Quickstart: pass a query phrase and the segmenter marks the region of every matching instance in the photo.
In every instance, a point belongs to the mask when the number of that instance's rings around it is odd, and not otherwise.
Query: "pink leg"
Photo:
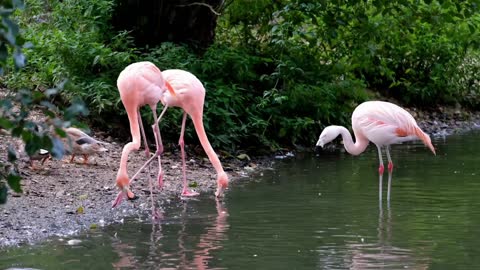
[[[186,169],[185,155],[184,146],[184,135],[186,120],[187,115],[184,111],[182,122],[181,131],[179,140],[179,144],[181,149],[182,162],[183,182],[183,190],[181,196],[188,197],[195,196],[199,195],[199,193],[192,191],[187,190]]]
[[[389,205],[390,200],[391,188],[392,175],[394,166],[390,155],[389,148],[391,147],[387,146],[386,150],[388,162],[388,173],[389,171],[388,180],[387,197],[387,202]]]
[[[159,190],[163,188],[163,181],[164,173],[161,166],[161,159],[159,155],[158,159],[159,165],[158,177],[157,178]],[[159,127],[159,123],[161,119],[165,113],[168,107],[166,104],[165,106],[157,120],[156,115],[154,112],[155,122],[156,127],[157,125],[158,131],[159,136],[160,134]],[[160,136],[157,138],[156,134],[154,131],[156,141],[162,148],[162,152],[163,150],[163,145]]]
[[[149,169],[148,172],[148,180],[150,192],[150,197],[152,212],[152,218],[153,220],[157,220],[160,219],[161,215],[158,209],[156,209],[153,197],[153,183],[150,171]],[[150,169],[150,167],[148,168]]]
[[[157,180],[158,184],[158,188],[161,190],[163,187],[163,177],[164,175],[161,164],[161,158],[159,154],[158,159],[158,165],[159,163],[158,169]],[[158,141],[156,133],[154,132],[156,142],[157,141]],[[153,126],[152,127],[153,129]]]
[[[383,184],[382,186],[383,178],[384,168],[382,156],[381,150],[380,146],[377,146],[379,157],[379,169],[378,167],[379,175],[379,200],[381,203],[382,199],[382,190]]]
[[[163,144],[161,138],[159,127],[157,120],[157,117],[156,110],[152,110],[154,118],[154,125],[152,125],[152,127],[154,131],[155,139],[157,148],[157,152],[156,154],[158,157],[158,169],[157,180],[159,189],[163,189],[163,172],[161,164],[161,158],[160,156],[163,152]],[[166,106],[160,115],[162,116],[166,110]]]
[[[142,166],[132,177],[129,181],[129,185],[132,183],[135,178],[139,175],[141,171],[163,152],[163,146],[161,142],[161,138],[159,136],[158,139],[156,137],[157,149],[157,150],[154,156],[150,157]],[[166,105],[165,107],[157,121],[155,122],[154,133],[160,135],[160,133],[158,127],[158,123],[168,107]],[[151,108],[154,116],[156,119],[156,106],[152,106]],[[136,145],[134,150],[138,150],[140,146],[138,144],[138,148]]]
[[[141,132],[144,143],[146,157],[149,158],[150,156],[150,151],[148,145],[148,143],[146,139],[145,131],[143,125],[142,119],[141,118],[140,109],[139,107],[137,111],[138,115],[138,119],[139,125]]]

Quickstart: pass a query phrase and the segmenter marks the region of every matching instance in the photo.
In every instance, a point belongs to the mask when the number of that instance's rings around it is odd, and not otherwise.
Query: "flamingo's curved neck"
[[[357,135],[356,138],[356,142],[354,143],[351,135],[349,131],[345,127],[341,126],[338,127],[338,128],[343,140],[344,146],[347,152],[353,155],[358,155],[365,151],[365,150],[369,143],[368,139],[362,137]]]
[[[213,166],[216,171],[217,175],[218,175],[225,172],[224,171],[220,161],[217,155],[213,149],[207,137],[204,127],[202,118],[200,113],[200,115],[191,115],[193,123],[201,144],[204,150]]]

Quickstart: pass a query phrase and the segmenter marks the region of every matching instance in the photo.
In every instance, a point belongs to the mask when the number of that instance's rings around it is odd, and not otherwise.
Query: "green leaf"
[[[50,98],[52,96],[57,94],[58,93],[58,89],[56,88],[49,88],[51,89],[47,89],[45,92],[45,96],[48,98]]]
[[[19,123],[16,127],[12,129],[11,135],[14,137],[18,137],[22,134],[23,130],[23,123]]]
[[[21,177],[18,175],[14,173],[10,173],[7,177],[7,182],[10,188],[16,192],[18,193],[22,192],[21,186],[20,183]]]
[[[52,146],[51,152],[52,156],[57,159],[61,159],[63,156],[65,152],[64,145],[62,141],[60,139],[56,138],[52,138],[53,148]]]
[[[8,51],[5,43],[1,42],[3,43],[0,43],[0,62],[5,62],[8,56]]]
[[[4,183],[5,182],[0,182],[0,204],[5,204],[7,201],[8,188],[7,187]]]
[[[7,154],[9,163],[10,162],[15,162],[17,159],[17,153],[13,146],[11,145],[9,145],[8,148],[8,152]]]
[[[56,134],[63,138],[65,138],[67,135],[65,131],[66,130],[64,130],[60,128],[55,128],[55,130]]]
[[[13,6],[19,9],[24,9],[25,5],[23,0],[12,0]]]
[[[41,149],[40,140],[40,139],[38,136],[34,135],[25,145],[25,150],[29,156],[33,155],[38,151]]]
[[[79,214],[84,214],[84,207],[83,206],[79,206],[76,210],[76,213]]]
[[[7,130],[12,128],[13,126],[12,122],[9,120],[3,117],[0,117],[0,127],[4,129],[8,129]]]
[[[195,181],[189,183],[189,187],[194,188],[198,187],[198,183]]]

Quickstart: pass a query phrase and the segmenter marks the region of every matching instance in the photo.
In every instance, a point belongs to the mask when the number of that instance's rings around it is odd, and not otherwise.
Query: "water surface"
[[[239,181],[231,186],[224,200],[217,203],[210,194],[205,194],[195,200],[165,204],[163,220],[157,224],[132,218],[119,225],[111,226],[75,237],[80,243],[73,242],[68,239],[53,239],[40,245],[2,250],[0,257],[0,268],[73,269],[405,269],[478,269],[480,265],[480,165],[480,132],[475,132],[460,136],[453,136],[433,141],[438,151],[436,157],[420,143],[393,146],[392,157],[395,164],[390,205],[378,202],[377,150],[371,145],[363,156],[353,157],[340,151],[315,155],[300,155],[295,158],[279,161],[273,170],[266,171],[260,176]]]

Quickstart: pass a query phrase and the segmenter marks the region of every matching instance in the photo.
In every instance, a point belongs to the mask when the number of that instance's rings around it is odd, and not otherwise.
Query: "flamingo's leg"
[[[150,198],[152,210],[152,219],[156,220],[160,218],[160,215],[158,210],[156,209],[153,197],[153,181],[151,176],[150,167],[149,168],[147,175],[148,173],[148,180],[150,192]]]
[[[164,175],[161,164],[161,157],[159,154],[158,157],[157,156],[159,166],[158,167],[158,174],[157,176],[158,188],[161,189],[163,188],[163,175]],[[155,141],[157,142],[158,140],[157,135],[154,131]]]
[[[163,181],[164,173],[161,166],[161,160],[160,156],[158,156],[159,168],[157,180],[159,189],[162,189],[163,187]],[[160,115],[157,120],[156,113],[154,111],[155,123],[159,130],[159,124],[159,123],[161,119],[165,113],[168,107],[166,104]],[[162,145],[162,152],[163,150],[163,145],[160,136],[157,139],[157,135],[154,131],[155,138],[157,143],[161,145]],[[160,133],[158,130],[158,134],[160,134]]]
[[[154,118],[154,123],[152,127],[154,131],[155,138],[157,149],[156,155],[158,160],[158,172],[157,177],[158,187],[161,189],[163,186],[163,172],[161,164],[161,156],[160,156],[163,152],[163,144],[161,138],[160,131],[157,119],[156,108],[154,111],[152,107],[152,110]],[[165,106],[164,110],[163,110],[161,116],[165,113],[167,106]]]
[[[142,120],[141,118],[140,109],[139,107],[137,111],[138,117],[139,126],[141,131],[141,132],[144,143],[146,157],[149,158],[150,156],[150,152],[144,129]]]
[[[129,181],[130,185],[132,183],[134,179],[138,176],[141,171],[153,161],[153,159],[157,158],[163,151],[163,146],[161,143],[160,133],[158,128],[157,124],[155,129],[155,127],[153,127],[155,132],[154,131],[155,137],[158,133],[158,138],[156,137],[157,148],[157,150],[155,154],[147,160],[141,168],[137,170],[137,171],[134,175]],[[156,120],[156,106],[153,106],[152,109],[153,114]],[[167,106],[166,105],[160,117],[162,117],[162,116],[166,110]],[[135,146],[135,149],[137,149],[140,147]]]
[[[381,148],[380,146],[377,146],[379,157],[379,169],[378,167],[379,175],[379,201],[382,201],[382,185],[383,179],[384,167],[382,155]]]
[[[393,168],[394,167],[393,164],[390,154],[390,147],[388,146],[386,147],[386,151],[388,162],[388,173],[389,171],[388,180],[387,197],[387,201],[389,204],[390,199],[391,189],[391,184]]]
[[[184,112],[182,122],[181,131],[179,140],[179,144],[181,149],[182,162],[183,182],[183,190],[181,194],[181,196],[188,197],[195,196],[199,195],[199,193],[194,191],[190,191],[187,189],[186,170],[185,152],[184,149],[184,134],[186,122],[187,114],[188,113]]]
[[[165,105],[164,108],[161,113],[159,117],[158,118],[157,120],[156,118],[156,124],[158,125],[161,119],[165,113],[168,107],[168,105]]]

